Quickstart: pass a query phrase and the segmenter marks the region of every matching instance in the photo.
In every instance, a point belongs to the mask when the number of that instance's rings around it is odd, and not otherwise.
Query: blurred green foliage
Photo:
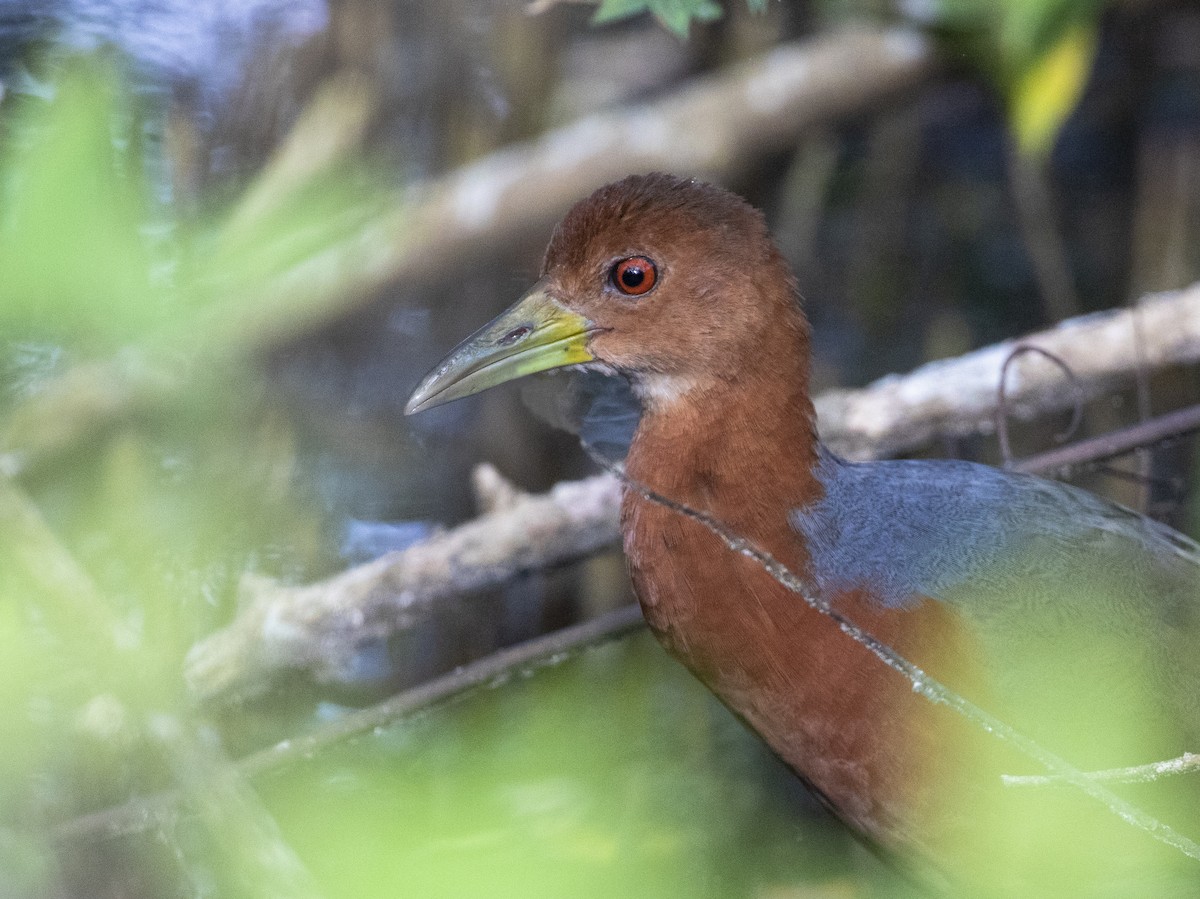
[[[899,9],[940,32],[951,50],[960,50],[989,78],[1007,105],[1009,123],[1018,149],[1038,159],[1049,153],[1058,132],[1080,100],[1094,60],[1100,17],[1107,5],[1105,0],[914,0],[898,3]],[[725,12],[717,0],[601,0],[592,20],[597,25],[650,12],[666,29],[685,39],[693,22],[710,22],[721,18]],[[825,0],[826,11],[836,11],[836,17],[858,21],[883,14],[874,0]],[[765,12],[767,0],[746,0],[751,12]]]
[[[4,895],[275,895],[306,890],[302,867],[328,896],[582,896],[891,895],[904,890],[870,860],[864,874],[844,832],[806,814],[794,780],[697,684],[643,636],[502,684],[269,776],[258,795],[248,790],[184,690],[180,673],[187,648],[228,619],[244,571],[303,580],[322,564],[323,523],[299,475],[291,424],[262,381],[253,352],[321,315],[331,296],[356,284],[355,245],[394,199],[384,180],[345,160],[297,179],[261,178],[227,204],[203,198],[193,219],[154,199],[143,164],[145,111],[127,94],[114,67],[92,61],[64,70],[51,102],[30,98],[7,104],[0,188],[0,526],[0,718],[0,868]],[[979,37],[980,53],[1010,98],[1018,136],[1030,151],[1044,153],[1083,84],[1098,4],[985,4],[945,0],[948,17]],[[165,386],[151,406],[130,408],[59,456],[30,466],[14,420],[38,409],[75,372],[86,382],[113,374],[113,363]],[[64,839],[55,829],[76,817],[166,787],[180,789],[180,816],[144,831]],[[651,12],[677,33],[721,10],[710,0],[605,0],[597,19]],[[1009,862],[1079,824],[1058,814],[1004,820],[998,856]],[[1078,869],[1065,862],[1056,873],[1069,881]]]
[[[1,455],[9,464],[0,481],[0,718],[4,723],[0,788],[0,863],[6,896],[527,895],[727,896],[810,882],[846,883],[845,832],[796,814],[796,785],[715,701],[644,636],[490,690],[272,776],[262,797],[250,788],[187,693],[180,671],[189,646],[229,619],[244,571],[300,581],[321,565],[323,524],[298,476],[291,426],[262,382],[252,352],[355,276],[343,245],[376,216],[386,192],[363,168],[343,163],[264,194],[258,181],[245,192],[255,200],[210,207],[192,221],[155,202],[138,155],[142,112],[105,63],[83,62],[64,71],[51,101],[27,100],[7,120],[0,264]],[[33,457],[12,417],[46,415],[50,399],[83,386],[67,410],[87,405],[113,371],[148,373],[163,388],[43,459]],[[175,790],[169,814],[128,830],[77,819],[164,789]],[[224,723],[226,738],[239,727],[236,715]]]
[[[645,634],[587,652],[553,668],[526,673],[338,749],[311,765],[280,773],[264,782],[265,799],[327,896],[517,897],[556,896],[723,897],[765,895],[817,887],[852,896],[857,890],[848,869],[849,837],[802,797],[790,775],[689,675]],[[864,861],[866,868],[883,877],[878,862]]]
[[[1107,4],[1102,0],[932,0],[919,4],[919,19],[940,28],[949,46],[960,49],[988,77],[1006,103],[1009,123],[1019,150],[1038,159],[1048,153],[1058,132],[1078,103],[1094,61],[1099,20]]]
[[[3,240],[0,244],[0,269],[3,273],[4,302],[0,306],[0,324],[9,338],[72,340],[72,344],[107,348],[140,336],[170,312],[152,285],[150,257],[142,228],[148,221],[149,205],[136,154],[118,152],[116,139],[130,126],[130,111],[118,95],[113,78],[103,65],[91,64],[71,69],[58,84],[50,116],[42,101],[25,98],[24,107],[10,122],[11,133],[3,161]]]
[[[297,479],[290,426],[263,388],[250,353],[270,328],[253,304],[298,264],[345,238],[347,222],[364,216],[355,176],[299,187],[304,200],[280,202],[285,213],[242,224],[237,241],[230,241],[228,209],[185,223],[152,201],[142,142],[143,113],[108,63],[85,59],[64,67],[49,100],[26,97],[6,106],[0,222],[0,456],[6,461],[0,476],[0,649],[4,776],[0,781],[0,870],[22,872],[20,880],[5,882],[4,895],[94,894],[82,887],[95,877],[95,896],[122,882],[141,883],[138,894],[171,895],[179,890],[149,886],[163,871],[140,870],[131,858],[112,871],[88,869],[92,855],[53,838],[54,827],[80,814],[175,784],[199,751],[163,733],[190,732],[193,711],[180,674],[184,655],[192,643],[227,619],[244,570],[294,578],[321,557],[320,522]],[[67,430],[107,393],[103,381],[119,372],[167,386],[155,404],[129,407],[52,458],[35,458],[13,421],[41,418]],[[180,849],[178,877],[187,880],[193,861]],[[256,851],[249,845],[224,847],[231,869],[233,856]],[[298,315],[313,297],[298,292]],[[286,295],[269,310],[281,316]]]
[[[713,21],[722,17],[724,9],[714,0],[602,0],[593,17],[593,24],[606,23],[649,12],[666,28],[682,38],[687,38],[692,20],[702,22]],[[753,12],[760,13],[766,9],[767,0],[747,0],[747,5]]]

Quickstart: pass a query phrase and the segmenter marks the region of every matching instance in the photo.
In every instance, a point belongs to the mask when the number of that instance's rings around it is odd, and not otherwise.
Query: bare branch
[[[230,626],[196,645],[189,655],[185,677],[198,697],[219,703],[262,692],[286,669],[307,669],[319,680],[338,680],[358,647],[410,625],[441,598],[504,582],[520,572],[575,560],[616,542],[620,486],[608,476],[560,484],[544,496],[520,495],[494,512],[430,540],[347,571],[321,583],[292,588],[253,578],[245,582],[246,608]],[[991,430],[1001,369],[1016,340],[920,368],[908,376],[892,376],[859,391],[841,391],[818,398],[824,439],[836,450],[872,458],[915,447],[939,434]],[[1128,353],[1129,310],[1072,319],[1051,330],[1021,339],[1020,344],[1046,347],[1069,364],[1089,397],[1132,373],[1133,359]],[[1177,293],[1156,295],[1144,303],[1146,359],[1151,367],[1200,359],[1200,290],[1199,286]],[[1074,391],[1062,389],[1062,374],[1048,362],[1026,359],[1010,366],[1006,401],[1011,412],[1051,411],[1074,405]],[[1048,457],[1044,471],[1082,458]],[[1112,456],[1108,442],[1088,451]],[[1131,436],[1154,438],[1153,428]],[[1034,460],[1027,460],[1016,467],[1029,471]],[[1071,446],[1054,452],[1072,453]]]
[[[1018,344],[1040,347],[1064,361],[1077,376],[1086,401],[1133,377],[1139,360],[1134,345],[1133,311],[1124,309],[1070,319],[1053,328],[1021,339],[1002,342],[956,358],[929,363],[904,376],[890,376],[860,390],[833,391],[816,399],[821,438],[834,450],[852,459],[878,458],[921,448],[938,436],[993,432],[997,390],[1003,365]],[[1144,363],[1148,370],[1200,361],[1200,283],[1186,289],[1149,295],[1139,306],[1144,344]],[[1027,355],[1010,365],[1006,393],[1009,414],[1028,419],[1074,406],[1074,391],[1068,390],[1057,367]]]
[[[507,148],[450,175],[416,194],[402,267],[406,274],[441,270],[447,261],[459,263],[463,256],[511,242],[514,232],[527,234],[551,226],[570,205],[600,185],[633,172],[667,170],[713,177],[728,176],[749,160],[792,143],[805,128],[861,112],[920,83],[935,70],[930,44],[916,32],[853,30],[783,46],[714,75],[698,78],[651,102],[586,117],[528,143]]]
[[[594,477],[560,484],[544,495],[516,495],[502,510],[485,515],[403,551],[394,552],[316,584],[289,588],[261,578],[249,578],[242,584],[246,605],[233,624],[194,647],[187,660],[186,680],[200,698],[234,699],[262,691],[275,676],[288,669],[307,669],[319,680],[340,680],[359,646],[403,629],[422,616],[438,600],[502,582],[520,572],[544,568],[586,556],[616,541],[619,485],[609,477]]]
[[[227,308],[240,310],[221,339],[238,352],[255,352],[304,335],[370,301],[384,284],[434,280],[498,249],[548,229],[571,204],[605,182],[632,172],[670,170],[722,178],[755,158],[788,145],[807,127],[864,111],[921,83],[935,68],[932,45],[916,32],[855,30],[785,45],[727,70],[693,80],[651,102],[586,117],[526,143],[510,146],[384,203],[377,215],[343,240],[310,257],[252,298],[230,296]],[[164,396],[163,385],[178,380],[177,364],[153,358],[138,366],[118,359],[66,374],[14,413],[0,437],[0,465],[13,474],[81,442],[108,424]],[[248,192],[225,237],[236,242],[240,224],[278,201],[282,192],[354,144],[337,136],[324,138],[312,160],[313,130],[322,110],[338,109],[338,126],[353,134],[360,127],[361,85],[340,81],[319,94],[316,111],[302,117],[294,133]]]

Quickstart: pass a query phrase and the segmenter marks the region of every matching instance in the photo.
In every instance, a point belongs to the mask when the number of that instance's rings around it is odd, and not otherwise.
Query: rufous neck
[[[813,499],[818,489],[813,472],[818,451],[813,408],[808,392],[807,356],[800,347],[797,352],[776,352],[757,357],[763,364],[744,366],[735,378],[714,380],[679,379],[643,385],[645,411],[628,453],[625,469],[630,478],[670,498],[733,523],[747,521],[768,510],[794,508]]]

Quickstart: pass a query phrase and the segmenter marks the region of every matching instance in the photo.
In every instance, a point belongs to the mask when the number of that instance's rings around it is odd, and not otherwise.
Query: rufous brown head
[[[601,366],[625,374],[650,404],[713,380],[731,380],[771,334],[781,329],[802,332],[805,325],[797,310],[794,280],[770,237],[762,215],[738,196],[711,184],[665,174],[632,176],[601,188],[572,208],[553,232],[538,282],[512,307],[454,349],[415,390],[405,410],[411,414],[537,371],[575,365]],[[788,334],[793,345],[802,335]]]

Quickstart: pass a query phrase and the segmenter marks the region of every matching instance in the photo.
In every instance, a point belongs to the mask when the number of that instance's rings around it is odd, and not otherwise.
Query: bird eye
[[[632,296],[640,296],[646,294],[655,286],[657,279],[657,268],[650,259],[640,256],[634,256],[619,261],[612,268],[610,278],[612,285],[621,293]]]

